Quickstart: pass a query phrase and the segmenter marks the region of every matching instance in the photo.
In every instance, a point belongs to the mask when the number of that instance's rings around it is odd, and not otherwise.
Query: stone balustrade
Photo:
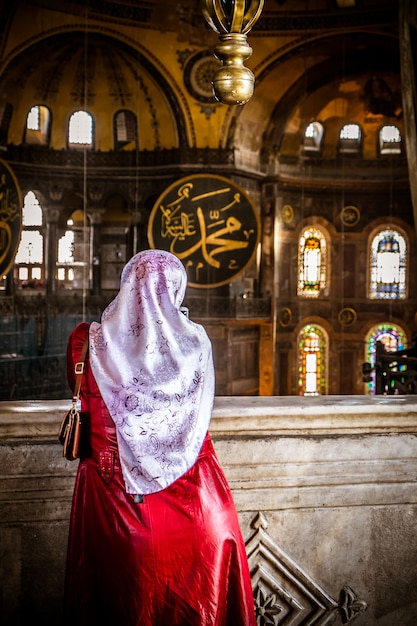
[[[275,624],[280,626],[348,624],[354,620],[356,626],[416,626],[417,617],[417,401],[414,396],[330,396],[315,398],[281,397],[217,397],[210,428],[216,449],[233,492],[247,548],[259,625]],[[56,438],[59,423],[69,403],[65,401],[0,402],[0,623],[4,626],[17,626],[41,620],[44,626],[60,625],[66,546],[73,482],[77,464],[65,460]]]

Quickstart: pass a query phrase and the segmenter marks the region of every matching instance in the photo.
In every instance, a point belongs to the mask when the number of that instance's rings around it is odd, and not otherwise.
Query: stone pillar
[[[263,228],[262,233],[261,245],[262,249],[261,253],[260,272],[260,293],[271,296],[271,315],[270,322],[260,325],[259,361],[259,395],[264,396],[272,396],[275,392],[275,376],[276,332],[276,309],[277,281],[275,256],[276,252],[275,241],[275,218],[274,201],[272,197],[263,202],[261,219]]]
[[[88,215],[90,220],[91,234],[91,253],[90,257],[92,260],[91,292],[95,295],[99,295],[101,287],[101,229],[102,217],[106,209],[90,209]]]
[[[399,43],[402,86],[402,101],[404,116],[403,115],[406,141],[405,144],[408,166],[408,171],[410,182],[410,188],[413,210],[415,228],[417,229],[417,173],[415,165],[417,156],[417,133],[416,129],[417,119],[416,112],[417,100],[416,85],[417,67],[414,36],[417,25],[417,12],[415,3],[411,0],[403,0],[399,4],[400,9],[399,16]]]
[[[14,296],[15,292],[14,268],[13,264],[11,268],[9,271],[6,275],[5,286],[5,296],[10,297]]]
[[[60,208],[56,206],[47,206],[44,210],[46,221],[45,264],[45,269],[46,291],[47,295],[52,295],[56,293],[57,282],[56,275],[57,252],[58,240],[58,223],[60,212]]]
[[[259,396],[270,396],[274,395],[274,373],[275,351],[275,339],[274,324],[270,323],[260,324],[259,357]]]
[[[135,255],[139,251],[147,247],[147,240],[145,243],[143,232],[145,229],[147,221],[147,215],[143,209],[135,209],[131,214],[131,222],[130,245],[130,249],[127,250],[127,258]]]

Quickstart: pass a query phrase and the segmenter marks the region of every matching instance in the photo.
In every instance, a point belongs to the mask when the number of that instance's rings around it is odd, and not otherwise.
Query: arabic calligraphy
[[[148,237],[152,247],[168,250],[184,262],[190,285],[200,287],[214,287],[229,282],[248,265],[252,259],[259,239],[258,217],[256,209],[245,191],[229,180],[220,176],[192,175],[173,184],[159,197],[152,210],[149,222]]]
[[[15,178],[12,172],[5,162],[0,160],[0,275],[6,274],[13,263],[14,259],[20,239],[21,223],[21,207],[20,192]]]

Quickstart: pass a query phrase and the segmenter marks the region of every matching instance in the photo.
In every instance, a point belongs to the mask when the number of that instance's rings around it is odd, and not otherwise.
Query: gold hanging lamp
[[[222,66],[215,72],[213,79],[213,88],[215,96],[220,102],[230,105],[243,105],[250,99],[253,93],[255,80],[253,73],[243,65],[244,61],[252,55],[252,49],[247,42],[247,34],[258,19],[263,9],[264,0],[201,0],[203,14],[210,27],[220,35],[219,42],[214,51],[215,56],[222,62]]]

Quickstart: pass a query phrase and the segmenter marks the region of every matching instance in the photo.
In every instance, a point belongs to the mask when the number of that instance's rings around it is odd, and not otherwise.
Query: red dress
[[[65,593],[66,623],[81,626],[256,626],[253,596],[245,547],[230,489],[219,463],[208,434],[195,464],[188,472],[163,491],[145,496],[142,503],[136,503],[131,495],[126,494],[119,461],[115,425],[102,399],[88,362],[82,380],[82,409],[89,414],[89,450],[80,460],[74,490],[68,546]],[[88,324],[82,322],[71,335],[67,351],[68,382],[74,387],[73,363],[78,360]]]

